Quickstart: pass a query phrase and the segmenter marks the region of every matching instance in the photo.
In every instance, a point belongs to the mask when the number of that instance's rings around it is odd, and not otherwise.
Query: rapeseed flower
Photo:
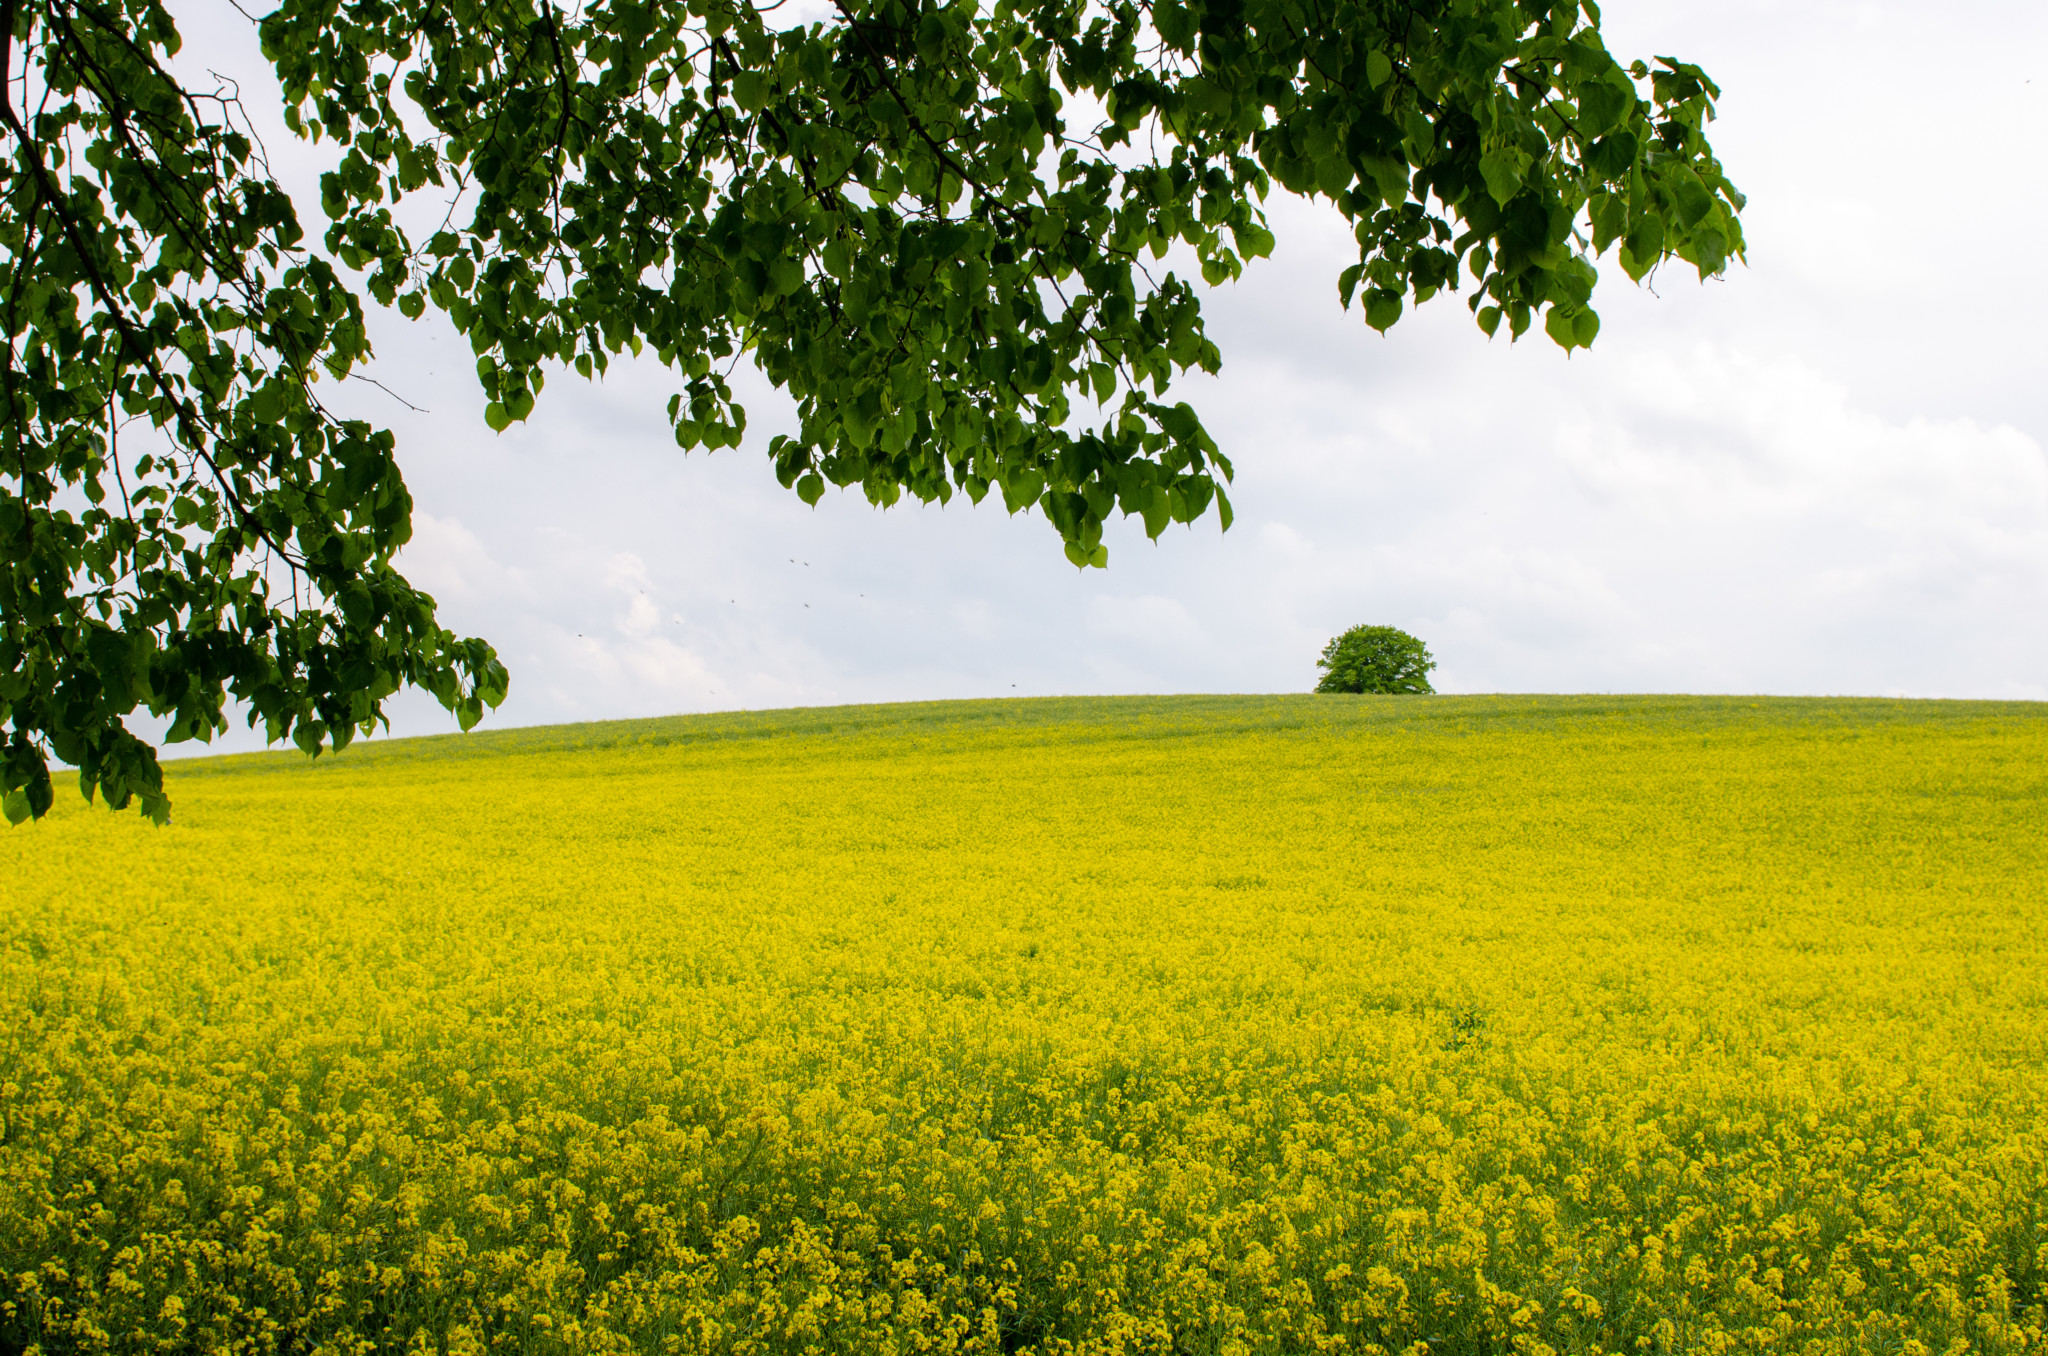
[[[332,761],[250,757],[171,767],[178,818],[167,830],[75,804],[0,841],[0,1350],[440,1352],[2042,1352],[2048,1259],[2048,712],[2022,704],[1329,697],[976,704],[683,720],[362,747]]]

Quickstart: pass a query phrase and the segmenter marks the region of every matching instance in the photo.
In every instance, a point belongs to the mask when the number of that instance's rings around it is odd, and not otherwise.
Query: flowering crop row
[[[0,1352],[269,1352],[2048,1352],[2048,712],[2028,705],[1334,699],[1016,705],[758,718],[366,748],[317,765],[263,758],[171,766],[179,819],[167,829],[75,805],[0,841]]]

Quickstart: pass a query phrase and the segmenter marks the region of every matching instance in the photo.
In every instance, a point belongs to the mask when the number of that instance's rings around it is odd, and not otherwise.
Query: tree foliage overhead
[[[1041,508],[1077,565],[1105,564],[1104,519],[1138,514],[1150,536],[1214,510],[1227,528],[1229,461],[1169,384],[1178,373],[1219,368],[1190,270],[1221,284],[1273,247],[1260,207],[1273,186],[1328,200],[1354,224],[1360,257],[1335,283],[1377,330],[1438,292],[1462,292],[1486,334],[1536,325],[1568,349],[1593,342],[1594,257],[1614,246],[1632,278],[1676,255],[1709,276],[1741,254],[1740,207],[1703,134],[1719,91],[1692,65],[1623,65],[1604,48],[1595,4],[1508,0],[837,0],[828,21],[801,23],[734,1],[289,0],[259,23],[294,132],[332,150],[321,239],[309,241],[231,90],[181,84],[173,18],[157,0],[0,0],[8,149],[0,167],[5,445],[0,448],[0,702],[9,817],[43,813],[50,801],[47,752],[81,768],[83,789],[167,814],[154,753],[121,723],[140,706],[170,719],[172,740],[223,730],[229,700],[310,751],[375,727],[384,698],[405,684],[429,688],[468,725],[504,696],[506,673],[483,641],[456,639],[393,565],[411,516],[390,433],[332,414],[319,392],[370,359],[362,297],[416,317],[436,307],[472,342],[493,428],[527,417],[549,370],[599,374],[621,352],[650,350],[677,374],[669,415],[682,448],[738,446],[746,424],[726,377],[749,360],[798,401],[800,431],[770,442],[776,476],[805,500],[855,484],[876,504],[999,493],[1010,512]]]

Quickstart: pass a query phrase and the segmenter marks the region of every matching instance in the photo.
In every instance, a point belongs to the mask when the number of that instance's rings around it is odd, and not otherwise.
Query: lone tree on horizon
[[[1358,625],[1331,640],[1316,663],[1325,671],[1314,691],[1318,693],[1379,694],[1433,694],[1427,675],[1437,665],[1423,641],[1394,627]]]
[[[680,448],[737,447],[746,423],[726,378],[744,359],[796,399],[800,428],[766,446],[779,482],[813,504],[829,481],[882,504],[998,493],[1009,512],[1040,508],[1076,565],[1105,565],[1102,524],[1112,510],[1140,516],[1149,536],[1213,510],[1228,528],[1230,462],[1169,382],[1222,362],[1203,327],[1198,284],[1162,266],[1171,247],[1216,286],[1274,247],[1260,205],[1272,187],[1329,201],[1353,224],[1360,256],[1334,283],[1378,331],[1436,293],[1461,294],[1486,335],[1540,328],[1568,350],[1594,341],[1595,258],[1612,247],[1635,280],[1675,255],[1708,277],[1742,254],[1741,206],[1703,134],[1719,91],[1695,65],[1620,63],[1603,45],[1595,3],[1516,0],[838,0],[831,21],[774,28],[775,10],[727,0],[597,0],[565,10],[546,0],[290,0],[255,23],[285,95],[284,123],[332,155],[319,198],[327,229],[310,241],[231,84],[190,88],[169,67],[181,39],[160,0],[0,0],[0,405],[0,770],[8,819],[44,815],[51,803],[50,755],[77,766],[83,792],[168,818],[156,752],[123,725],[139,707],[168,720],[172,742],[226,730],[228,702],[311,753],[377,727],[385,698],[407,685],[428,689],[469,728],[506,695],[508,674],[487,642],[455,637],[393,563],[412,526],[392,433],[329,411],[318,383],[358,375],[371,359],[363,299],[416,318],[436,307],[472,345],[491,428],[527,418],[548,373],[600,374],[619,353],[650,351],[675,374],[668,412]]]

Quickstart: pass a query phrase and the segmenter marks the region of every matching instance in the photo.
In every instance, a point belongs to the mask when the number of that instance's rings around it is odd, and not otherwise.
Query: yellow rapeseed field
[[[366,746],[311,766],[292,754],[175,765],[169,829],[62,798],[51,820],[0,834],[0,1352],[1008,1352],[1077,1353],[2048,1352],[2048,709],[2031,704],[1693,699],[1297,697],[966,703],[673,719]]]

